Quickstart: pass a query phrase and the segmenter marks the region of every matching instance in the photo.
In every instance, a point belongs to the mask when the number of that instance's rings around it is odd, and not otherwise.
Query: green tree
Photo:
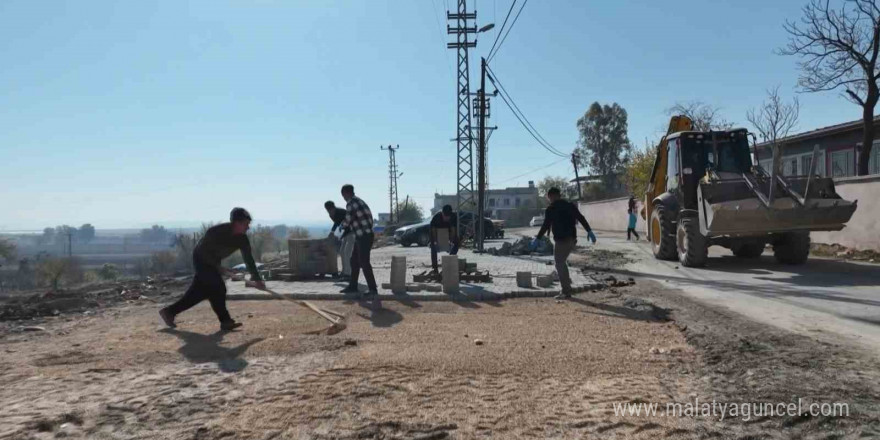
[[[656,148],[646,146],[646,149],[639,149],[635,150],[626,166],[625,175],[625,183],[628,191],[638,199],[643,198],[647,189],[656,155]]]
[[[253,257],[255,261],[260,262],[265,253],[276,252],[280,247],[280,241],[274,235],[271,227],[258,225],[247,233],[250,243]]]
[[[98,275],[101,279],[108,280],[116,280],[120,273],[119,268],[115,265],[110,263],[106,263],[97,271]]]
[[[43,233],[38,240],[39,244],[49,244],[54,242],[56,232],[55,228],[47,227],[43,229]]]
[[[169,238],[170,234],[164,226],[158,225],[154,225],[150,228],[145,228],[140,231],[140,235],[141,241],[149,243],[156,243],[167,242]]]
[[[424,217],[424,211],[419,205],[409,200],[408,196],[406,201],[398,204],[396,208],[397,224],[414,223],[422,221]]]
[[[560,176],[547,176],[537,184],[538,189],[539,198],[545,198],[549,189],[555,187],[560,189],[564,198],[573,199],[577,197],[577,187],[569,182],[567,178]]]
[[[86,223],[79,228],[77,232],[77,239],[83,243],[88,243],[94,239],[95,235],[95,229],[93,225]]]
[[[10,240],[4,238],[0,238],[0,261],[5,260],[10,260],[15,257],[16,253],[16,245]]]
[[[293,226],[289,228],[288,239],[306,239],[310,238],[310,232],[305,227],[299,226]]]
[[[276,225],[271,228],[272,234],[277,240],[282,241],[288,237],[290,228],[286,225],[282,224],[280,225]]]
[[[176,254],[171,251],[160,251],[151,255],[150,260],[150,272],[157,274],[170,274],[173,270],[175,264],[177,260]]]
[[[593,174],[600,175],[609,187],[612,183],[612,179],[622,171],[631,149],[631,145],[628,135],[627,111],[616,103],[604,106],[595,101],[585,114],[576,122],[579,136],[577,152],[580,158],[581,165],[588,167]]]
[[[53,290],[57,290],[63,280],[69,284],[79,281],[82,277],[82,270],[78,259],[74,258],[48,258],[43,260],[38,264],[37,273],[40,280],[49,284]]]

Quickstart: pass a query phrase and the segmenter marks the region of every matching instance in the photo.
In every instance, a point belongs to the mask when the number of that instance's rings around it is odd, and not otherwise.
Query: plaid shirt
[[[369,206],[361,199],[355,196],[347,202],[346,211],[346,216],[341,226],[348,228],[351,232],[355,233],[356,237],[362,237],[373,233],[373,218]]]

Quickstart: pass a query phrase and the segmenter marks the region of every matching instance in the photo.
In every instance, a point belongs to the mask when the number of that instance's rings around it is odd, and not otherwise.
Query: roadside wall
[[[837,243],[851,248],[863,250],[880,250],[880,202],[880,176],[870,176],[842,178],[834,178],[836,190],[840,196],[847,200],[858,200],[858,206],[852,218],[843,230],[832,232],[815,232],[810,235],[813,242],[826,243],[830,244]]]
[[[813,242],[830,244],[835,243],[859,250],[880,250],[880,176],[871,176],[840,178],[834,179],[836,191],[846,200],[858,200],[858,206],[852,218],[843,230],[832,232],[812,232],[811,237]],[[579,204],[579,208],[592,227],[597,230],[626,232],[627,222],[627,207],[628,197]],[[637,212],[637,231],[641,232],[645,230],[644,221]]]
[[[591,227],[596,230],[605,231],[616,231],[625,232],[627,228],[628,218],[627,210],[629,197],[620,198],[591,202],[582,202],[578,204],[580,212],[584,215]],[[636,230],[641,232],[644,228],[643,221],[637,213],[637,221]]]

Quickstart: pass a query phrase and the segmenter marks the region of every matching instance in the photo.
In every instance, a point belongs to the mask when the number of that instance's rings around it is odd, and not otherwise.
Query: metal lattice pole
[[[476,34],[477,30],[476,25],[468,26],[468,22],[476,19],[476,12],[467,13],[466,0],[458,0],[458,13],[451,13],[447,11],[447,20],[455,22],[455,27],[447,26],[448,34],[456,36],[456,41],[446,44],[449,49],[457,49],[458,56],[457,95],[457,130],[455,139],[457,146],[457,193],[458,237],[474,237],[474,215],[462,218],[461,214],[464,209],[476,210],[474,187],[473,160],[471,122],[471,110],[469,80],[469,56],[468,49],[476,46],[476,41],[469,41],[469,34]]]
[[[397,180],[399,176],[396,163],[396,150],[399,149],[399,144],[395,147],[389,145],[387,148],[380,146],[381,151],[387,150],[389,153],[389,206],[389,224],[394,224],[395,220],[400,221],[399,204],[398,197]]]

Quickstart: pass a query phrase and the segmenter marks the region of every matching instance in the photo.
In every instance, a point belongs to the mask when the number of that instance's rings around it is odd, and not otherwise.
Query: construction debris
[[[873,250],[859,250],[850,248],[836,243],[832,244],[816,243],[811,243],[811,253],[816,256],[833,257],[849,260],[869,262],[871,263],[880,262],[880,252]]]
[[[143,281],[131,280],[87,285],[79,288],[54,291],[48,291],[14,298],[0,304],[0,321],[14,321],[73,313],[86,313],[93,309],[109,306],[121,302],[156,301],[151,297],[169,295],[172,291],[181,289],[190,281],[188,277],[155,280],[149,277]]]
[[[506,242],[499,248],[489,248],[486,252],[496,256],[525,255],[553,255],[554,246],[550,239],[546,237],[534,240],[528,237],[524,237],[512,244]]]

